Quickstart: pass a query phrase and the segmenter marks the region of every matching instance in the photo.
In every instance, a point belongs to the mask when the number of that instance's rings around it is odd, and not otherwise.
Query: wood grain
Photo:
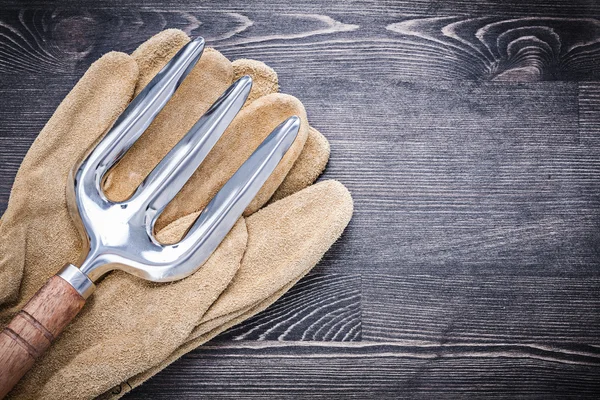
[[[0,27],[0,213],[5,209],[12,180],[30,144],[66,93],[94,60],[108,50],[132,51],[138,44],[166,27],[175,27],[204,38],[231,59],[245,57],[263,60],[277,70],[283,90],[303,100],[312,124],[331,140],[332,156],[324,177],[343,181],[355,198],[355,214],[348,229],[313,272],[272,307],[184,358],[126,397],[131,398],[430,398],[440,396],[451,398],[599,398],[599,372],[600,155],[600,2],[586,0],[468,1],[357,0],[350,2],[295,0],[229,2],[135,1],[86,0],[58,8],[42,0],[27,2],[1,0]]]
[[[309,341],[357,341],[361,339],[361,275],[319,274],[310,274],[299,282],[285,295],[265,311],[226,332],[219,337],[220,341],[236,340]]]
[[[81,0],[75,8],[86,8],[109,9],[119,11],[141,11],[150,10],[164,12],[185,10],[189,12],[215,11],[226,12],[250,12],[277,15],[293,12],[342,14],[350,16],[379,17],[386,15],[410,14],[415,15],[449,14],[464,15],[488,13],[498,15],[517,15],[521,14],[582,17],[590,17],[600,13],[600,5],[590,0],[566,0],[488,1],[474,2],[467,0],[444,1],[434,0],[354,0],[350,3],[330,2],[317,2],[309,0],[282,0],[267,3],[259,0],[247,0],[243,2],[224,2],[213,0],[188,2],[181,0],[148,0],[141,3],[137,0],[127,0],[116,2],[112,0]],[[47,9],[51,8],[46,0],[29,0],[27,6]],[[5,7],[18,8],[24,5],[18,0],[2,0]],[[61,9],[69,8],[64,4]]]
[[[439,71],[442,77],[446,77],[451,73],[468,78],[504,81],[577,80],[596,80],[600,75],[600,69],[596,68],[600,59],[600,21],[590,18],[553,18],[535,17],[505,18],[485,16],[474,18],[452,17],[411,18],[388,25],[386,29],[403,37],[412,37],[420,48],[424,49],[415,58],[414,62],[423,65],[426,71]]]
[[[529,277],[456,275],[440,276],[421,275],[397,276],[378,275],[363,284],[363,339],[373,341],[421,342],[434,344],[459,343],[519,343],[523,344],[556,343],[574,345],[583,344],[600,347],[600,319],[594,310],[600,309],[600,281],[597,277],[575,278],[533,276]]]
[[[321,271],[366,271],[395,274],[449,274],[558,275],[595,275],[599,261],[597,249],[599,170],[597,143],[582,145],[578,130],[577,85],[569,83],[524,83],[518,84],[484,83],[395,83],[391,80],[361,85],[337,79],[338,84],[347,90],[347,98],[318,89],[325,83],[304,84],[305,102],[316,118],[316,127],[327,132],[332,144],[332,155],[325,177],[339,179],[349,187],[355,200],[356,212],[348,230],[325,258]],[[365,113],[354,112],[354,99],[360,95]],[[339,110],[348,110],[341,119]]]
[[[279,399],[312,398],[320,399],[339,398],[419,398],[428,399],[438,396],[445,398],[485,397],[494,398],[536,398],[569,396],[575,393],[582,397],[593,398],[600,389],[600,382],[597,378],[600,368],[598,353],[588,350],[572,356],[550,348],[532,348],[525,346],[434,346],[361,343],[332,344],[312,343],[243,342],[220,347],[205,346],[185,357],[127,396],[128,399],[155,398],[275,398]]]
[[[578,89],[579,89],[578,98],[579,112],[578,114],[579,118],[578,122],[580,135],[582,143],[586,145],[597,145],[600,140],[600,82],[584,82],[579,84]]]
[[[73,74],[78,77],[90,62],[109,50],[131,51],[146,38],[168,27],[180,28],[192,35],[202,35],[227,56],[234,58],[253,57],[266,61],[287,77],[302,75],[321,78],[340,73],[360,79],[370,72],[399,76],[404,80],[440,79],[447,80],[498,80],[521,81],[554,80],[592,80],[600,78],[600,23],[584,11],[596,9],[597,5],[575,6],[580,12],[560,11],[558,15],[533,16],[529,13],[515,17],[515,4],[505,5],[503,12],[484,14],[471,11],[474,15],[461,15],[460,4],[453,4],[456,9],[448,15],[443,12],[444,7],[433,9],[425,16],[418,6],[400,13],[389,12],[398,5],[392,2],[384,8],[379,7],[361,12],[340,12],[334,7],[322,9],[293,7],[279,13],[259,7],[242,9],[221,7],[179,5],[171,8],[105,8],[95,7],[50,9],[46,7],[4,7],[0,29],[0,72],[8,73]]]

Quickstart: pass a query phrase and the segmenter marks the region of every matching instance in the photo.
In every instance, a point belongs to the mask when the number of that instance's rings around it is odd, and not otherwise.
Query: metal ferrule
[[[95,284],[89,279],[87,275],[83,273],[80,269],[75,266],[71,264],[66,264],[56,275],[67,281],[85,300],[92,294],[95,289]]]

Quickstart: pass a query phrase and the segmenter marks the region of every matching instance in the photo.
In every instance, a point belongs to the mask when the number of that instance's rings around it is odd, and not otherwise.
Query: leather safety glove
[[[298,115],[302,122],[296,141],[244,214],[206,263],[190,277],[173,283],[151,283],[116,270],[102,279],[82,311],[10,394],[8,398],[70,398],[117,397],[125,393],[113,394],[115,387],[134,388],[176,359],[224,330],[264,309],[278,298],[314,266],[342,232],[352,216],[352,198],[339,182],[327,181],[308,187],[323,170],[329,155],[328,143],[316,130],[309,128],[304,107],[295,97],[277,93],[277,77],[273,70],[261,63],[250,60],[229,61],[217,51],[207,48],[199,62],[152,124],[108,176],[104,187],[106,195],[113,200],[125,199],[219,96],[237,77],[247,74],[253,76],[254,84],[249,100],[200,167],[158,219],[156,236],[161,242],[172,243],[180,239],[205,205],[274,127],[291,115]],[[167,29],[143,44],[131,55],[113,52],[96,61],[59,106],[28,152],[17,174],[7,209],[0,222],[0,325],[4,326],[35,292],[66,263],[77,263],[83,250],[76,228],[68,213],[65,194],[69,172],[90,146],[108,130],[130,101],[189,39],[182,31]]]

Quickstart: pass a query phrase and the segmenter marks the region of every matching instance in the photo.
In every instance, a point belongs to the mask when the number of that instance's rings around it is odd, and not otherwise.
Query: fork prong
[[[157,217],[181,189],[199,166],[227,128],[231,122],[243,106],[251,90],[252,80],[250,76],[243,76],[230,86],[175,146],[168,153],[151,172],[137,189],[131,200],[135,207],[146,211],[146,218],[151,228]]]
[[[190,257],[197,267],[201,265],[213,252],[228,233],[280,162],[297,137],[300,125],[300,119],[296,116],[292,116],[275,128],[269,135],[218,192],[205,208],[180,243],[184,248],[191,250]]]
[[[89,166],[94,172],[98,180],[121,158],[139,137],[148,127],[198,61],[204,49],[205,42],[203,38],[199,37],[184,46],[133,100],[119,117],[111,129],[88,156],[86,160],[82,163],[82,167]]]

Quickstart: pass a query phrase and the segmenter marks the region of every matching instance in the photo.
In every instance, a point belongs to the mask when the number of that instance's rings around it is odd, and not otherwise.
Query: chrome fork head
[[[300,126],[299,118],[294,116],[281,123],[262,143],[208,204],[183,238],[177,244],[160,244],[153,235],[154,225],[159,215],[180,190],[198,167],[242,107],[250,92],[252,82],[249,76],[241,77],[223,94],[149,174],[129,199],[118,202],[111,201],[103,194],[102,185],[105,174],[116,164],[150,124],[197,62],[204,48],[204,40],[200,37],[184,46],[131,103],[118,119],[112,128],[73,171],[68,196],[71,213],[78,224],[88,251],[87,256],[82,260],[80,270],[93,281],[112,269],[120,269],[142,278],[159,282],[182,279],[197,270],[210,256],[233,226],[295,140]]]

